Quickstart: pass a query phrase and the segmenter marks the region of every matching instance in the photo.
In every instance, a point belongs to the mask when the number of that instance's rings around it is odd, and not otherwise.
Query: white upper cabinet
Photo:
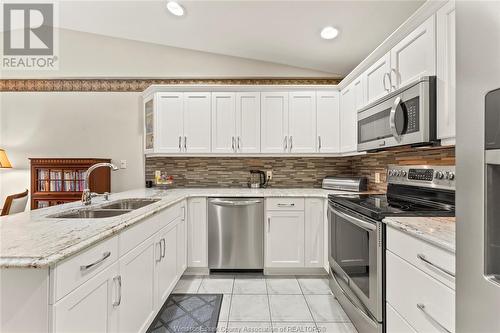
[[[338,153],[340,150],[340,102],[339,104],[340,95],[338,91],[317,91],[317,132],[318,140],[317,145],[319,153]]]
[[[156,99],[157,104],[156,113],[156,150],[157,152],[166,153],[182,153],[184,136],[183,97],[183,93],[167,92],[157,94]]]
[[[356,91],[353,83],[352,83],[341,91],[340,104],[340,137],[341,147],[340,151],[343,153],[353,152],[357,151],[357,122],[356,99]]]
[[[238,153],[260,153],[261,127],[261,106],[260,93],[256,92],[243,92],[241,93],[236,93],[236,148]]]
[[[360,75],[353,83],[353,88],[355,96],[355,105],[356,111],[357,111],[362,108],[365,104],[366,99],[364,85],[364,77]]]
[[[184,93],[184,145],[186,153],[210,153],[211,149],[211,125],[211,93],[199,93],[191,92],[189,93]]]
[[[456,91],[455,66],[456,51],[455,42],[455,1],[450,1],[440,9],[436,14],[437,20],[437,66],[436,70],[437,80],[437,108],[438,138],[441,139],[443,144],[454,144],[455,133],[455,89]]]
[[[391,66],[390,63],[390,53],[388,53],[368,68],[363,74],[364,78],[365,88],[366,104],[369,104],[375,101],[389,93],[391,84],[389,74]]]
[[[236,122],[236,112],[235,93],[212,93],[212,124],[211,122],[212,130],[212,153],[231,153],[236,151],[236,130],[235,126]]]
[[[289,107],[288,92],[267,92],[261,94],[261,153],[284,153],[288,151],[288,123]]]
[[[429,18],[421,25],[402,40],[390,51],[391,71],[390,73],[392,89],[397,89],[406,85],[417,79],[421,76],[435,75],[436,71],[435,32],[435,18],[434,15]]]
[[[316,135],[316,94],[313,90],[312,92],[293,92],[289,93],[289,127],[288,148],[290,153],[312,153],[316,152],[316,144],[317,140]]]

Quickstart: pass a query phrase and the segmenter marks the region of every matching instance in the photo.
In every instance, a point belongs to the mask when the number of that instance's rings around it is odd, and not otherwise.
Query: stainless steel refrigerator
[[[500,2],[456,1],[456,88],[457,138],[456,144],[457,164],[456,204],[457,224],[456,332],[500,332],[500,89],[500,53]]]

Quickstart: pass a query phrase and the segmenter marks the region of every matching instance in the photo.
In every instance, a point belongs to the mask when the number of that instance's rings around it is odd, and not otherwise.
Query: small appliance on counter
[[[258,170],[250,170],[250,178],[248,183],[248,187],[251,188],[265,188],[267,185],[266,173],[264,171]]]
[[[367,191],[367,181],[366,177],[344,177],[328,176],[323,179],[322,184],[322,189],[333,190],[337,190],[357,192]]]

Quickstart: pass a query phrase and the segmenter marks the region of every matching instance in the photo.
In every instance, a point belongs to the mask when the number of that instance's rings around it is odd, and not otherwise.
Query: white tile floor
[[[219,320],[218,330],[222,333],[290,333],[318,333],[356,333],[355,329],[331,292],[328,286],[328,279],[320,277],[280,277],[257,275],[211,275],[209,276],[183,276],[174,289],[174,293],[220,293],[224,294]]]

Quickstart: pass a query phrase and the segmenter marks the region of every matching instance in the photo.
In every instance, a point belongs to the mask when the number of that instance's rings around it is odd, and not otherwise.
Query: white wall
[[[112,191],[115,192],[144,186],[144,165],[142,153],[142,121],[140,117],[140,98],[138,93],[60,92],[15,92],[1,94],[0,131],[0,146],[6,150],[13,165],[13,169],[1,169],[0,202],[3,202],[6,195],[20,192],[29,187],[29,157],[83,157],[110,158],[117,163],[121,160],[127,160],[127,168],[112,173]]]

